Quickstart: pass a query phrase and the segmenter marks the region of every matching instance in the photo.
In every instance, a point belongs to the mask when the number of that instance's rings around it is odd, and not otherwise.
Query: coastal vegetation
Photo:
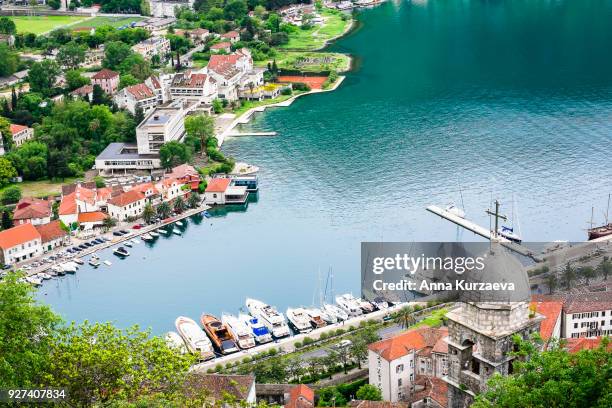
[[[304,28],[292,27],[288,29],[288,42],[283,44],[279,47],[291,50],[297,50],[314,51],[322,48],[330,41],[342,35],[347,30],[351,23],[350,15],[345,14],[339,11],[325,8],[320,11],[322,17],[324,18],[325,22],[322,26],[314,25]]]
[[[609,407],[612,403],[612,358],[610,338],[603,338],[599,347],[595,349],[585,349],[572,354],[563,347],[564,340],[550,345],[543,351],[539,351],[541,339],[524,340],[516,335],[513,340],[519,351],[511,353],[519,359],[513,364],[514,373],[508,376],[494,375],[489,381],[488,390],[476,397],[473,408],[498,408],[547,407]]]

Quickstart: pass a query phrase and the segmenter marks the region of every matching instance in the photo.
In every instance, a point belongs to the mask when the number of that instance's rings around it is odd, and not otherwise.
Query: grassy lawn
[[[340,12],[334,12],[328,9],[324,9],[321,14],[325,21],[322,26],[316,25],[309,29],[303,31],[300,27],[289,35],[289,42],[281,47],[286,49],[310,51],[322,48],[326,42],[341,35],[351,23],[350,19],[343,20]]]
[[[59,27],[81,21],[86,19],[86,17],[78,16],[15,16],[10,17],[15,23],[18,32],[30,32],[36,34],[44,33]]]
[[[280,95],[279,97],[271,99],[266,99],[262,101],[243,101],[241,106],[232,112],[238,117],[244,113],[248,110],[256,107],[268,105],[277,103],[285,101],[290,98],[296,95],[303,93],[303,91],[295,91],[290,95]]]
[[[410,328],[415,328],[423,326],[436,327],[440,326],[443,322],[443,318],[449,310],[445,308],[441,308],[432,312],[431,315],[422,320]]]
[[[86,27],[97,27],[107,25],[117,28],[124,25],[129,26],[130,23],[134,22],[138,22],[144,20],[144,17],[95,17],[90,19],[85,20],[71,26],[71,28]]]
[[[52,181],[48,180],[34,181],[25,181],[21,183],[14,184],[21,188],[23,197],[42,197],[55,196],[61,194],[61,186],[64,184],[68,184],[72,183],[78,179],[76,178],[67,178],[63,181]]]
[[[349,70],[350,66],[350,57],[344,54],[338,53],[298,51],[291,51],[279,50],[275,58],[277,64],[280,69],[289,70],[295,70],[303,72],[317,72],[334,70],[338,72],[343,72]],[[256,61],[255,66],[266,67],[268,63],[273,60]]]

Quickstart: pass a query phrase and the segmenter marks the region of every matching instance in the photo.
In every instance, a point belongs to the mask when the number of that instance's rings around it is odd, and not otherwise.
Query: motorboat
[[[108,266],[110,266],[113,264],[108,260],[106,260],[102,262],[104,263],[104,264]]]
[[[98,258],[93,258],[93,257],[89,260],[88,264],[94,267],[97,267],[101,264]]]
[[[259,318],[264,325],[269,329],[275,338],[282,338],[290,335],[290,331],[288,326],[282,313],[280,313],[273,307],[255,299],[246,299],[246,306],[252,316]]]
[[[327,324],[333,324],[338,322],[339,320],[336,314],[335,313],[331,313],[323,308],[323,307],[319,308],[312,308],[319,312],[321,317],[325,322]]]
[[[349,294],[345,294],[343,295],[338,295],[335,299],[338,306],[342,309],[351,317],[358,316],[364,313],[359,302],[353,295]]]
[[[172,230],[172,234],[173,233],[177,235],[182,235],[182,233],[179,229],[175,228]]]
[[[205,217],[207,218],[211,218],[213,216],[207,211],[203,211],[201,214]]]
[[[36,287],[41,286],[42,284],[42,280],[39,278],[35,276],[27,276],[29,277],[25,277],[25,281]]]
[[[501,226],[498,230],[498,234],[503,237],[513,242],[517,243],[521,243],[522,239],[519,234],[515,232],[513,227],[503,226]]]
[[[349,319],[349,317],[348,313],[336,305],[332,304],[324,304],[321,309],[325,312],[331,315],[335,315],[339,322],[340,321],[345,321]]]
[[[78,258],[74,258],[73,261],[74,262],[80,265],[83,265],[84,263],[84,261],[82,259]]]
[[[204,330],[212,342],[214,347],[222,354],[227,355],[239,351],[239,349],[236,340],[226,325],[223,324],[219,319],[212,315],[208,314],[202,314],[200,321]]]
[[[237,341],[238,345],[241,349],[247,349],[251,348],[255,346],[255,338],[254,334],[251,329],[246,323],[242,321],[237,317],[233,315],[229,314],[223,314],[221,318],[221,322],[226,326]]]
[[[127,246],[128,247],[132,248],[133,246],[132,242],[128,240],[127,240],[125,241],[124,241],[123,245]]]
[[[139,239],[135,238],[133,239],[131,239],[130,242],[134,244],[138,244],[142,242]]]
[[[305,309],[301,308],[288,308],[286,312],[286,316],[290,326],[291,326],[296,333],[306,333],[311,332],[313,328],[311,324],[310,318]]]
[[[151,236],[155,238],[159,237],[159,233],[155,231],[151,231],[149,232],[150,236]]]
[[[389,308],[390,306],[388,302],[381,297],[376,297],[372,302],[376,309],[380,310],[384,310]]]
[[[48,280],[52,278],[53,277],[49,274],[44,272],[40,272],[37,276],[43,280]]]
[[[52,269],[48,269],[46,272],[49,276],[54,277],[58,276],[58,272]]]
[[[154,238],[148,233],[146,233],[142,235],[142,239],[145,241],[152,241]]]
[[[315,308],[307,308],[305,310],[313,329],[317,329],[326,326],[327,324],[321,315],[321,311],[319,309]]]
[[[169,347],[180,351],[181,354],[185,354],[187,352],[187,348],[185,343],[182,337],[177,333],[173,331],[169,331],[164,337],[164,339]]]
[[[251,316],[247,314],[239,314],[238,319],[248,327],[249,327],[254,337],[257,344],[263,344],[273,341],[272,335],[267,327],[256,317]]]
[[[124,248],[122,247],[118,247],[112,252],[116,255],[121,257],[125,257],[129,256],[129,252]]]
[[[176,222],[175,224],[180,227],[182,227],[184,225],[182,221],[176,221]]]
[[[202,360],[209,360],[215,357],[212,344],[210,340],[194,320],[180,315],[175,321],[175,326],[178,333],[184,341],[188,350],[192,353],[197,355]]]
[[[72,262],[67,262],[62,264],[61,263],[62,270],[67,273],[73,274],[77,272],[76,264],[75,264]]]
[[[357,300],[362,310],[363,314],[365,314],[373,312],[375,309],[374,305],[366,300],[364,299],[358,298]]]

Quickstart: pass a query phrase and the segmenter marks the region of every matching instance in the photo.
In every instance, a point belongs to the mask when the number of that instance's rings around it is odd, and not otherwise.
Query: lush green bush
[[[309,85],[305,83],[299,82],[293,82],[292,84],[292,88],[299,91],[310,91],[311,89]]]

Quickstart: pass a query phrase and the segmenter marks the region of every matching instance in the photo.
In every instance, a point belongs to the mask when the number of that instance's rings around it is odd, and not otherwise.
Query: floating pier
[[[537,255],[530,249],[517,243],[511,241],[503,237],[493,233],[492,231],[466,219],[460,217],[452,213],[434,205],[430,205],[426,209],[430,212],[439,216],[451,222],[468,230],[489,240],[497,240],[503,246],[511,250],[524,256],[530,257],[532,259],[537,262],[542,262],[543,258]]]

